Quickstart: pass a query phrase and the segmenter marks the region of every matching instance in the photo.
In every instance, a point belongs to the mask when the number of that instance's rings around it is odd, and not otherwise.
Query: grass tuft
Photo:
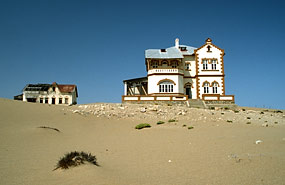
[[[86,164],[84,163],[87,162],[97,166],[99,166],[97,162],[97,160],[95,156],[90,153],[74,151],[75,152],[71,152],[64,155],[58,162],[55,169],[53,170],[56,170],[60,168],[63,169],[67,169],[71,167],[78,166],[82,164]]]
[[[157,124],[158,125],[166,123],[163,121],[158,121]]]
[[[167,121],[169,122],[174,122],[178,121],[174,119],[170,119],[170,120]]]
[[[140,129],[147,128],[151,127],[151,125],[147,123],[140,123],[142,124],[138,124],[135,128],[136,129]]]

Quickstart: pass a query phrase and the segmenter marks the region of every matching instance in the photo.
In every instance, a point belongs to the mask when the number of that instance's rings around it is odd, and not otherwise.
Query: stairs
[[[188,101],[186,101],[186,103],[188,107],[197,108],[201,108],[205,109],[208,108],[204,101],[199,99],[188,99]]]

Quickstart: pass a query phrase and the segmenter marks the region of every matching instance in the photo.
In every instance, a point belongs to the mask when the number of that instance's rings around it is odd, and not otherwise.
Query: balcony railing
[[[179,73],[183,74],[183,70],[179,69],[152,69],[148,71],[148,74],[163,73]]]

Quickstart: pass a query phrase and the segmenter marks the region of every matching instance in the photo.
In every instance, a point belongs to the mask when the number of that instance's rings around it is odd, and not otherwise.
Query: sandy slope
[[[179,122],[158,125],[154,124],[161,119],[168,119],[167,115],[174,111],[172,106],[164,116],[157,113],[144,113],[136,112],[132,117],[114,116],[97,116],[93,114],[80,114],[72,112],[80,109],[80,106],[71,107],[53,106],[19,102],[0,98],[0,184],[35,185],[60,184],[77,185],[104,184],[108,185],[149,184],[157,185],[220,184],[285,184],[285,119],[284,113],[268,113],[268,127],[261,126],[267,117],[260,119],[260,112],[249,112],[252,118],[257,117],[250,125],[245,123],[247,114],[226,112],[222,116],[220,111],[192,109],[187,109],[187,114],[175,117]],[[89,165],[83,165],[72,169],[52,171],[60,157],[64,154],[74,150],[90,152],[96,156],[101,167]],[[152,125],[150,129],[134,130],[135,125],[146,121]],[[48,129],[37,128],[41,126],[57,127],[61,132]],[[194,129],[188,130],[183,124],[194,126]],[[234,122],[229,124],[226,120],[234,118]],[[255,144],[255,140],[263,140],[261,144]],[[117,105],[112,105],[114,112]],[[203,115],[203,119],[198,119]]]

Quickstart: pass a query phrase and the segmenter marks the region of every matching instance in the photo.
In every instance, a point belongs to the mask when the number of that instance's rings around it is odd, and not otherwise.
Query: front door
[[[52,98],[52,104],[55,104],[55,98]]]
[[[192,99],[192,95],[191,88],[190,87],[186,87],[186,95],[188,95],[188,98],[191,99]]]

